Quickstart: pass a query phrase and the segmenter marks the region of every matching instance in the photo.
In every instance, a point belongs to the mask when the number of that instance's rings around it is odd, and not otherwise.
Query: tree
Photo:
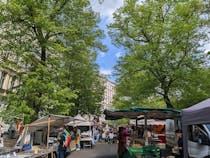
[[[8,101],[8,105],[7,112],[15,111],[14,112],[16,115],[24,112],[25,118],[24,118],[27,122],[31,120],[37,119],[38,115],[37,114],[41,115],[45,115],[49,113],[68,115],[70,113],[65,109],[69,109],[74,106],[74,102],[70,101],[78,96],[70,89],[66,87],[62,87],[57,84],[55,79],[53,80],[52,81],[53,77],[52,74],[45,66],[41,65],[37,67],[35,71],[28,72],[27,75],[23,77],[21,81],[24,86],[20,86],[16,93],[12,93],[7,95]],[[45,75],[45,77],[43,77],[43,72]]]
[[[118,93],[122,96],[130,96],[130,103],[137,103],[141,100],[162,96],[167,107],[172,109],[174,100],[177,96],[178,92],[185,93],[178,89],[183,85],[190,85],[191,83],[184,76],[190,76],[195,72],[197,68],[202,68],[202,57],[201,41],[205,43],[206,36],[204,27],[208,27],[206,24],[207,18],[203,18],[203,12],[205,9],[201,1],[197,0],[176,1],[170,0],[152,0],[139,2],[138,0],[126,0],[124,6],[117,10],[114,14],[114,22],[109,27],[110,31],[109,33],[114,43],[118,46],[124,47],[127,52],[127,54],[121,59],[116,67],[116,74],[118,75],[119,89]],[[185,97],[182,93],[181,97]]]
[[[1,33],[0,37],[1,45],[0,49],[5,52],[9,52],[12,57],[12,60],[5,60],[1,67],[8,70],[13,69],[17,76],[21,78],[21,83],[17,90],[17,93],[8,95],[9,103],[8,109],[26,109],[25,113],[29,115],[33,114],[33,118],[37,118],[39,114],[51,112],[65,114],[69,113],[75,104],[74,105],[74,100],[80,95],[76,94],[78,88],[71,89],[73,83],[70,78],[65,78],[67,73],[70,74],[72,70],[69,66],[66,72],[67,66],[71,59],[72,54],[79,54],[84,56],[87,61],[95,54],[95,49],[104,49],[104,46],[100,42],[100,40],[103,36],[103,32],[98,29],[97,22],[98,19],[97,14],[94,13],[89,6],[89,2],[85,0],[48,0],[44,1],[36,0],[11,0],[6,2],[0,2],[0,17]],[[85,63],[81,63],[80,67],[86,67]],[[69,60],[65,60],[67,55]],[[90,71],[94,71],[91,66]],[[92,60],[89,65],[93,64]]]

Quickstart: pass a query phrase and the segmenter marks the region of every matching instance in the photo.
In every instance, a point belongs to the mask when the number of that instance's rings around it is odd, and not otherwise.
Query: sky
[[[124,55],[125,52],[121,49],[116,47],[112,44],[111,40],[108,35],[107,32],[108,31],[106,27],[109,24],[113,21],[113,17],[112,15],[116,9],[123,5],[123,0],[103,0],[103,2],[102,4],[99,4],[99,1],[102,1],[102,0],[91,0],[91,4],[94,11],[100,13],[101,18],[101,22],[99,24],[100,29],[104,30],[106,37],[102,42],[103,42],[103,44],[107,46],[108,50],[106,53],[100,52],[98,52],[98,57],[96,61],[97,64],[99,64],[99,67],[100,73],[107,76],[110,81],[115,82],[115,78],[112,73],[113,73],[113,67],[116,65],[119,58]]]

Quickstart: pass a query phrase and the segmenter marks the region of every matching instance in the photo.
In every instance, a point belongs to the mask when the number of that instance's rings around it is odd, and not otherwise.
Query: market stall
[[[116,110],[106,110],[104,111],[105,117],[105,119],[110,120],[115,120],[124,118],[135,119],[135,123],[136,127],[133,129],[138,129],[138,122],[140,119],[142,123],[144,123],[143,129],[144,138],[132,136],[130,137],[135,139],[130,141],[131,142],[134,144],[130,144],[128,148],[128,151],[135,151],[135,149],[137,149],[141,148],[147,150],[151,149],[152,151],[154,148],[154,146],[159,148],[159,149],[163,146],[157,146],[158,143],[153,143],[149,144],[148,141],[149,143],[148,135],[144,133],[148,133],[149,130],[151,130],[148,120],[151,119],[155,119],[162,120],[179,118],[182,116],[181,115],[180,111],[174,109],[164,108],[147,108],[135,107],[130,108],[132,109]],[[158,139],[152,140],[152,141],[164,143],[159,137]],[[146,148],[144,147],[148,146],[148,148]],[[134,150],[129,150],[132,148]],[[154,149],[157,151],[159,151],[155,149],[157,148]]]
[[[91,121],[84,118],[80,115],[79,114],[75,116],[72,121],[69,122],[65,125],[69,126],[76,127],[76,126],[80,128],[81,132],[81,138],[80,140],[81,146],[85,148],[86,147],[92,147],[93,143],[92,131],[92,127],[94,124],[95,123]]]
[[[33,153],[34,157],[42,155],[55,155],[57,144],[53,142],[56,141],[57,136],[54,132],[62,126],[73,119],[72,117],[68,116],[58,115],[54,115],[50,114],[50,115],[45,116],[25,126],[24,131],[22,135],[19,139],[16,145],[21,147],[22,149],[25,147],[24,151],[19,153],[19,154],[26,153]]]

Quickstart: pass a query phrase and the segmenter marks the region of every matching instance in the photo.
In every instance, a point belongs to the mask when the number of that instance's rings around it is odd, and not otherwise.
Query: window
[[[6,72],[2,72],[0,78],[0,88],[3,88],[4,81],[6,76]]]
[[[16,80],[16,78],[17,77],[13,76],[11,81],[10,88],[13,88]]]
[[[203,125],[191,125],[190,128],[190,137],[189,137],[191,141],[196,142],[200,144],[208,145],[209,144],[209,140],[205,129]]]
[[[9,53],[7,51],[3,51],[2,54],[3,60],[7,60],[9,56]]]

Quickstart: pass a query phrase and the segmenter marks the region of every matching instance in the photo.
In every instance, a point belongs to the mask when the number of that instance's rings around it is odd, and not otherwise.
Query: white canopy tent
[[[26,137],[28,134],[29,133],[37,131],[37,130],[46,128],[47,130],[47,142],[50,142],[49,141],[50,131],[51,127],[60,127],[64,125],[68,122],[74,119],[70,116],[59,115],[49,114],[49,115],[42,117],[31,123],[26,125],[24,129],[24,131],[22,137],[19,138],[17,143],[20,142],[21,142],[21,144],[25,143],[23,142]],[[47,147],[48,147],[48,143],[47,143]]]
[[[86,119],[79,114],[77,115],[74,117],[72,118],[74,119],[66,124],[68,126],[93,126],[94,124],[94,122],[87,119]]]
[[[93,126],[94,124],[95,123],[90,121],[84,120],[86,121],[75,120],[77,121],[71,121],[65,125],[70,126],[74,126],[72,127],[79,126]]]
[[[184,157],[185,158],[189,157],[188,156],[188,145],[187,141],[188,137],[188,132],[187,130],[189,125],[200,124],[208,124],[210,123],[210,119],[209,115],[210,111],[210,98],[207,99],[190,107],[182,110],[182,120],[183,136],[184,140],[183,138]]]
[[[86,121],[85,117],[84,119],[80,114],[77,114],[74,118],[73,116],[73,121]]]

